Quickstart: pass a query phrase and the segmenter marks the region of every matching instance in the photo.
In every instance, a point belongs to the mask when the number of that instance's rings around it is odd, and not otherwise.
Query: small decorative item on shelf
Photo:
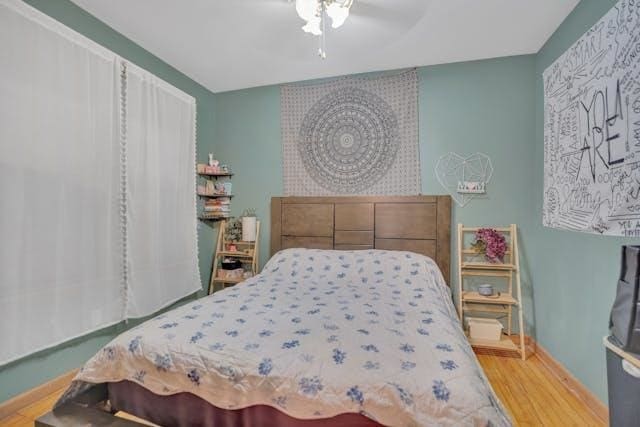
[[[242,219],[242,240],[246,242],[254,242],[256,238],[256,228],[257,220],[255,210],[256,209],[250,208],[244,211],[241,217]]]
[[[227,197],[221,197],[223,198],[209,199],[205,200],[203,207],[203,216],[213,218],[219,217],[220,218],[228,218],[230,215],[230,199]]]
[[[507,246],[505,237],[494,229],[488,228],[479,228],[475,234],[475,240],[470,247],[480,254],[484,254],[488,262],[495,263],[502,263],[507,250]]]
[[[224,184],[220,182],[216,182],[214,186],[213,190],[215,193],[216,194],[226,194]]]
[[[223,182],[222,185],[221,192],[224,194],[231,195],[232,193],[232,183],[230,182]]]
[[[230,219],[226,224],[225,234],[227,242],[235,242],[240,241],[242,233],[242,229],[241,222],[237,219]],[[234,248],[233,250],[237,250],[237,247],[233,244]],[[227,248],[228,250],[232,250],[228,247]]]
[[[217,174],[221,174],[220,169],[218,166],[213,166],[205,165],[204,172],[202,173],[207,174],[213,175]]]
[[[478,293],[483,296],[492,296],[494,292],[493,287],[491,284],[482,284],[478,286]]]
[[[457,193],[466,194],[484,194],[485,190],[486,182],[466,181],[458,181]]]
[[[243,268],[240,268],[231,270],[223,269],[219,269],[217,273],[218,278],[221,279],[238,279],[243,278],[244,272],[245,272]]]
[[[208,162],[205,164],[197,164],[197,173],[203,175],[230,175],[230,168],[226,165],[221,166],[219,160],[214,159],[212,154],[210,152]]]
[[[221,268],[224,270],[234,270],[238,269],[242,267],[242,265],[240,261],[236,259],[226,257],[228,258],[224,258],[221,262]]]

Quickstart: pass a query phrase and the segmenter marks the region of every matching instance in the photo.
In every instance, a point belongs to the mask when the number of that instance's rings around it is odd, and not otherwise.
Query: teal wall
[[[214,130],[214,121],[213,108],[215,100],[209,91],[81,9],[68,0],[26,0],[26,2],[50,16],[149,71],[196,98],[198,109],[197,114],[198,158],[203,160],[211,149]],[[119,333],[140,322],[136,321],[110,327],[89,335],[0,367],[0,402],[48,380],[80,366],[102,346]],[[208,284],[213,243],[213,235],[209,226],[201,225],[199,234],[200,248],[200,266],[203,285]],[[47,327],[47,320],[43,318],[43,327]]]
[[[536,56],[536,135],[533,162],[533,178],[534,198],[532,232],[529,238],[533,255],[530,259],[535,287],[535,315],[537,323],[537,340],[559,361],[600,398],[606,402],[606,377],[605,354],[601,340],[608,332],[609,311],[615,295],[621,245],[632,242],[631,239],[598,236],[550,229],[542,227],[543,179],[543,103],[542,72],[607,12],[616,2],[612,0],[582,0]]]
[[[423,193],[438,194],[443,192],[433,172],[438,157],[448,151],[469,154],[479,151],[492,156],[495,172],[486,198],[474,200],[464,208],[454,207],[454,221],[473,224],[501,224],[515,222],[520,226],[520,242],[523,267],[523,286],[527,332],[533,336],[602,400],[606,401],[606,373],[601,338],[607,334],[608,314],[615,292],[620,245],[632,240],[574,233],[544,228],[541,224],[543,183],[542,71],[615,4],[615,0],[583,0],[537,55],[452,64],[420,68],[420,145]],[[216,120],[222,125],[215,128],[215,147],[217,155],[233,166],[236,172],[234,208],[238,214],[245,207],[256,207],[262,220],[269,222],[269,197],[282,194],[282,172],[279,119],[279,87],[272,86],[217,94]],[[268,257],[268,226],[262,238],[262,262]]]
[[[615,4],[615,0],[582,0],[537,55],[513,57],[419,68],[420,140],[423,194],[439,194],[443,191],[432,172],[439,156],[451,150],[465,155],[480,151],[492,156],[495,172],[486,198],[474,200],[464,208],[454,207],[454,221],[481,225],[515,223],[519,225],[524,298],[527,333],[533,336],[559,361],[602,400],[606,402],[606,381],[605,354],[600,340],[608,333],[608,314],[614,297],[619,261],[620,246],[633,240],[561,231],[542,227],[543,161],[543,109],[542,72]],[[235,214],[247,207],[255,207],[265,224],[269,221],[269,197],[282,194],[282,178],[279,86],[266,87],[216,94],[216,120],[221,124],[214,129],[216,154],[234,167]],[[265,227],[262,238],[262,263],[268,258],[269,229]]]
[[[492,158],[495,171],[487,196],[470,202],[465,208],[454,207],[454,221],[478,225],[518,223],[526,231],[532,206],[531,193],[531,155],[535,132],[534,55],[419,68],[419,139],[422,168],[422,190],[424,194],[443,194],[444,190],[437,181],[434,172],[435,164],[440,156],[451,151],[466,155],[482,151]],[[258,217],[265,225],[261,232],[261,260],[263,265],[269,255],[269,205],[271,196],[283,195],[280,120],[280,90],[278,85],[216,94],[215,120],[219,125],[214,128],[215,155],[231,166],[236,174],[233,179],[235,197],[232,203],[234,214],[239,214],[244,209],[250,207],[256,208]],[[531,282],[526,273],[523,284],[528,324],[532,324]],[[526,252],[528,244],[525,237],[522,243]]]

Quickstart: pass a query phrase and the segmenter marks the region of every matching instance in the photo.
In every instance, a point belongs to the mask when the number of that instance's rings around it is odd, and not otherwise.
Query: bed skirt
[[[165,427],[178,426],[255,427],[322,427],[337,426],[368,427],[381,426],[378,423],[360,414],[353,413],[343,414],[334,417],[322,419],[302,420],[291,417],[270,406],[264,405],[258,405],[236,410],[221,409],[190,393],[184,392],[166,396],[157,395],[137,384],[129,381],[108,383],[108,392],[112,410],[123,411]]]

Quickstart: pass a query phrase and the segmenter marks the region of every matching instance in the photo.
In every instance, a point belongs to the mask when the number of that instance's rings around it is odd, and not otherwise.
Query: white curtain
[[[2,0],[0,4],[0,166],[0,364],[121,320],[122,314],[121,234],[119,212],[119,150],[117,126],[118,77],[116,56],[17,2]]]
[[[200,289],[197,254],[195,191],[195,100],[29,6],[18,0],[0,0],[0,209],[0,365],[131,317],[143,316]],[[126,81],[120,69],[127,65]]]
[[[166,304],[201,289],[197,255],[196,193],[194,169],[195,165],[195,121],[196,107],[194,99],[188,96],[149,73],[131,64],[127,64],[126,83],[127,210],[128,286],[127,317],[138,317],[152,313]]]

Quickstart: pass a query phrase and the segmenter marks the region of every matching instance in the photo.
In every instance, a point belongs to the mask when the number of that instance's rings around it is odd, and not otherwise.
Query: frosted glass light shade
[[[322,0],[296,0],[296,10],[298,14],[307,23],[301,28],[306,32],[316,35],[322,35],[321,23],[322,5],[324,2],[324,9],[331,20],[333,28],[337,28],[343,25],[349,15],[349,11],[352,1],[350,0],[337,0],[329,3]]]
[[[312,19],[316,15],[318,11],[318,0],[296,0],[296,10],[298,14],[303,20],[308,21]]]
[[[319,12],[319,4],[318,0],[296,0],[296,10],[298,14],[306,23],[302,28],[305,32],[321,36],[322,32],[320,27],[321,23],[321,18]]]
[[[311,20],[306,23],[302,28],[305,32],[318,36],[322,34],[322,31],[320,27],[321,23],[321,19],[319,17]]]
[[[327,15],[331,18],[332,22],[332,28],[338,28],[344,24],[349,15],[349,7],[341,5],[339,2],[334,2],[327,6],[326,9]]]

